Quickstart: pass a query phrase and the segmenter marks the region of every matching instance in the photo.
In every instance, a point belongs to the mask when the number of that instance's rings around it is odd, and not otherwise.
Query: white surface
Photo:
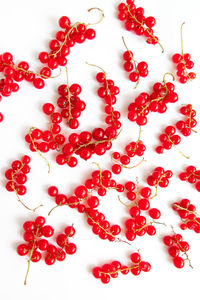
[[[77,232],[74,239],[78,249],[77,253],[62,263],[57,262],[54,266],[48,267],[42,261],[36,264],[32,263],[27,286],[22,286],[27,265],[26,258],[20,257],[15,253],[16,245],[22,241],[22,225],[24,221],[34,217],[17,202],[14,194],[5,190],[4,172],[14,159],[18,159],[23,154],[30,154],[24,140],[24,135],[31,126],[47,127],[47,121],[41,111],[42,103],[49,101],[55,103],[57,84],[65,82],[64,71],[61,77],[47,82],[46,88],[40,91],[23,82],[18,93],[2,101],[1,108],[5,116],[4,122],[0,125],[1,147],[0,164],[1,236],[0,297],[4,300],[10,300],[16,297],[22,299],[97,299],[146,298],[155,300],[172,298],[187,299],[198,292],[200,267],[199,249],[200,243],[198,235],[190,231],[183,232],[183,236],[191,244],[190,257],[195,268],[191,271],[188,266],[178,271],[169,260],[168,255],[161,241],[162,235],[168,231],[159,225],[157,237],[138,237],[131,247],[122,243],[111,243],[101,240],[93,234],[83,218],[76,211],[66,207],[58,209],[47,219],[47,223],[52,224],[59,233],[64,225],[74,223]],[[155,16],[157,21],[155,31],[165,48],[165,54],[161,54],[159,46],[147,45],[143,39],[126,31],[116,17],[116,8],[119,1],[84,0],[30,1],[12,1],[8,0],[1,3],[0,22],[1,29],[0,38],[0,52],[11,51],[15,60],[26,60],[34,67],[39,67],[37,53],[46,49],[49,41],[58,28],[57,21],[60,16],[67,15],[74,22],[78,20],[88,22],[95,20],[98,14],[87,14],[87,8],[98,6],[105,11],[105,18],[102,24],[96,26],[97,38],[93,41],[89,41],[73,49],[68,62],[70,83],[79,82],[83,88],[82,97],[87,102],[87,108],[81,118],[81,129],[91,129],[102,124],[104,116],[101,103],[95,92],[98,85],[94,78],[96,71],[85,64],[85,60],[102,66],[121,89],[117,105],[122,113],[123,131],[112,150],[121,150],[128,141],[137,139],[138,133],[137,127],[126,120],[127,105],[139,92],[148,90],[153,82],[162,80],[163,73],[174,70],[169,58],[172,53],[180,50],[180,25],[185,20],[184,35],[185,52],[190,52],[195,63],[195,70],[199,77],[199,42],[198,35],[200,2],[196,0],[186,1],[187,0],[166,1],[152,0],[136,1],[137,6],[143,5],[147,14]],[[199,79],[186,85],[176,84],[180,99],[178,103],[169,105],[167,113],[160,115],[152,113],[148,116],[149,122],[143,131],[142,138],[148,149],[145,154],[147,162],[137,169],[124,171],[121,176],[122,180],[138,177],[142,185],[147,175],[156,165],[172,169],[176,176],[171,180],[168,189],[159,190],[159,197],[155,199],[155,205],[162,210],[162,220],[170,224],[178,225],[179,218],[170,208],[168,204],[187,196],[200,212],[199,194],[190,184],[179,182],[176,174],[188,164],[193,164],[199,167],[199,134],[193,134],[187,138],[183,138],[180,148],[192,157],[189,162],[174,150],[170,150],[160,157],[153,150],[158,141],[157,136],[164,126],[173,122],[178,116],[177,110],[181,104],[191,102],[197,111],[199,121]],[[22,199],[32,207],[40,203],[46,205],[38,212],[46,216],[53,203],[46,193],[46,187],[53,184],[57,185],[62,192],[69,194],[77,184],[82,183],[93,168],[92,161],[100,162],[103,167],[108,167],[110,162],[108,153],[101,159],[95,156],[87,162],[81,161],[76,169],[71,169],[66,166],[59,167],[54,161],[52,153],[47,155],[53,170],[48,175],[45,163],[38,155],[31,153],[32,161],[31,165],[32,169],[27,182],[28,193]],[[112,279],[109,285],[104,285],[90,274],[91,267],[115,259],[128,263],[131,251],[141,248],[142,258],[152,263],[152,270],[148,274],[143,273],[137,278],[130,274],[126,276],[121,275],[116,279]],[[133,51],[137,60],[145,60],[149,63],[150,74],[147,79],[142,80],[136,92],[126,77],[122,67],[121,53],[125,50],[120,38],[123,34],[129,47]],[[126,209],[118,203],[116,193],[111,193],[101,200],[100,209],[110,221],[122,223],[127,215]],[[196,129],[200,131],[199,124]]]

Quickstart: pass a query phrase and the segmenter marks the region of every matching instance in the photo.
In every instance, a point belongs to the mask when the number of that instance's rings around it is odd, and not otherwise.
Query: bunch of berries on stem
[[[134,59],[133,52],[129,50],[125,42],[124,37],[122,37],[123,42],[127,50],[123,55],[123,58],[125,62],[123,68],[124,66],[124,70],[129,73],[129,79],[136,84],[135,89],[138,85],[140,80],[140,77],[147,77],[149,72],[148,69],[148,64],[144,61],[139,62],[139,63]]]
[[[139,136],[136,142],[131,142],[126,145],[124,151],[127,154],[121,154],[118,152],[113,152],[111,159],[115,163],[111,168],[113,173],[116,174],[120,174],[122,170],[122,168],[128,169],[132,169],[140,165],[144,160],[144,158],[137,164],[133,166],[129,166],[132,157],[139,156],[143,156],[143,155],[146,149],[146,147],[141,139],[141,127],[139,130]]]
[[[175,267],[180,269],[184,267],[185,265],[185,261],[186,259],[189,263],[189,265],[192,269],[193,268],[190,261],[189,257],[187,253],[190,248],[188,242],[184,241],[182,235],[180,234],[176,234],[173,229],[173,234],[164,236],[163,241],[163,242],[168,248],[168,252],[173,261],[173,263]]]
[[[95,267],[92,269],[92,273],[95,278],[100,279],[102,283],[106,284],[109,283],[111,278],[117,278],[120,273],[124,275],[126,275],[130,272],[132,275],[137,276],[141,273],[141,271],[145,272],[149,272],[151,270],[151,266],[150,263],[142,260],[140,254],[137,252],[135,252],[130,255],[130,259],[131,261],[129,265],[130,266],[123,265],[118,261],[112,261],[111,263],[107,263],[103,265],[100,267]]]
[[[194,63],[191,59],[191,55],[188,53],[184,53],[183,46],[183,36],[182,31],[184,23],[185,24],[184,22],[181,26],[181,54],[179,53],[175,53],[172,57],[172,62],[176,64],[176,68],[177,70],[176,74],[179,78],[179,82],[183,84],[184,84],[189,80],[191,81],[196,78],[196,74],[193,72],[187,71],[190,70],[194,67]]]
[[[148,44],[153,44],[151,45],[159,44],[162,50],[162,52],[164,52],[164,48],[163,47],[159,41],[158,37],[154,35],[153,27],[155,26],[156,22],[155,18],[151,16],[147,17],[144,16],[144,9],[141,7],[136,7],[135,3],[135,0],[126,0],[126,3],[120,3],[118,6],[118,18],[119,20],[124,22],[124,26],[127,31],[130,31],[135,33],[136,35],[145,37]]]
[[[175,93],[175,88],[174,84],[165,80],[166,75],[169,75],[174,76],[170,73],[166,73],[163,77],[163,83],[157,82],[153,85],[153,92],[150,94],[144,92],[140,93],[135,99],[134,102],[131,103],[128,108],[128,119],[132,122],[136,122],[138,126],[143,126],[147,124],[147,117],[150,112],[152,112],[165,113],[167,109],[167,103],[174,103],[178,101],[178,96],[176,92]]]
[[[179,175],[179,179],[182,181],[186,181],[190,183],[191,184],[195,184],[195,188],[199,193],[200,191],[200,170],[197,170],[195,166],[191,165],[192,166],[188,166],[185,171],[180,173]]]
[[[180,108],[180,113],[185,116],[185,118],[184,120],[180,120],[176,122],[176,127],[182,135],[187,136],[191,135],[192,132],[198,133],[194,130],[194,128],[197,124],[197,120],[193,118],[196,116],[196,112],[191,104],[187,104],[189,105],[185,105]]]
[[[174,211],[176,211],[182,220],[182,224],[181,222],[180,227],[183,231],[184,230],[188,229],[193,230],[197,233],[200,233],[200,215],[196,212],[196,208],[195,205],[192,204],[189,199],[183,199],[179,202],[176,202],[172,204],[172,207]]]

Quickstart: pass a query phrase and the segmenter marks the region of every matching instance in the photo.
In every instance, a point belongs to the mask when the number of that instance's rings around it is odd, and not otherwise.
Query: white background
[[[177,174],[190,163],[199,166],[199,134],[193,134],[187,138],[183,138],[179,147],[192,158],[188,161],[173,149],[160,156],[155,153],[154,148],[158,141],[157,136],[166,125],[171,124],[179,117],[178,110],[181,104],[192,103],[197,111],[197,118],[199,122],[199,60],[200,46],[198,37],[200,3],[196,0],[170,0],[166,1],[152,0],[137,0],[135,5],[144,7],[147,16],[152,15],[156,17],[157,23],[155,30],[165,48],[165,54],[161,53],[159,46],[147,45],[143,39],[126,31],[116,17],[116,8],[120,1],[80,0],[38,1],[9,0],[1,2],[0,19],[0,52],[10,51],[14,56],[14,61],[27,60],[35,71],[40,65],[37,59],[38,53],[47,49],[48,43],[58,29],[57,21],[60,16],[67,15],[73,21],[93,22],[98,18],[98,13],[87,13],[87,9],[98,6],[105,11],[105,20],[95,27],[97,34],[96,39],[74,47],[69,57],[68,63],[70,83],[79,82],[83,89],[81,97],[87,104],[87,108],[82,115],[79,130],[90,130],[94,127],[103,125],[103,106],[95,92],[98,87],[95,77],[96,70],[85,64],[85,60],[99,65],[105,69],[121,90],[116,107],[121,111],[123,132],[113,146],[113,150],[123,151],[124,145],[138,137],[138,127],[126,120],[127,106],[141,91],[149,91],[152,83],[162,80],[163,73],[174,71],[170,58],[171,54],[180,50],[180,25],[185,20],[184,35],[185,51],[192,54],[198,79],[183,86],[177,82],[176,86],[180,99],[178,103],[170,105],[164,116],[152,113],[148,116],[149,123],[143,128],[142,138],[148,149],[145,154],[146,163],[136,169],[123,171],[121,175],[122,183],[127,179],[135,180],[137,175],[142,185],[148,173],[156,166],[173,169],[175,175],[167,189],[159,190],[159,195],[155,200],[155,206],[161,209],[163,222],[177,226],[180,218],[169,208],[172,202],[187,197],[197,206],[197,210],[200,211],[199,195],[192,185],[177,180]],[[16,254],[16,247],[22,240],[22,226],[24,221],[36,217],[23,208],[17,201],[13,193],[8,193],[5,189],[4,173],[14,159],[18,159],[24,154],[30,154],[23,137],[31,126],[37,126],[44,130],[48,127],[48,121],[40,110],[44,102],[56,103],[56,89],[59,84],[65,82],[64,70],[62,76],[48,81],[45,89],[39,91],[23,81],[18,93],[1,102],[1,110],[6,118],[0,126],[0,135],[1,139],[0,156],[0,197],[1,203],[0,218],[1,222],[0,289],[1,299],[8,300],[15,298],[26,299],[97,299],[146,298],[155,300],[172,298],[187,299],[198,292],[200,271],[199,236],[191,231],[183,232],[183,236],[191,245],[190,256],[194,267],[192,271],[187,264],[183,270],[176,269],[170,261],[166,250],[162,243],[162,236],[170,232],[170,228],[157,227],[159,233],[154,237],[139,237],[129,246],[125,244],[102,241],[92,233],[84,218],[75,211],[67,207],[57,209],[46,222],[53,225],[57,233],[61,232],[66,224],[74,223],[77,232],[74,239],[78,249],[76,255],[69,257],[64,262],[48,267],[42,261],[36,264],[32,263],[27,286],[24,287],[23,282],[28,260]],[[22,198],[28,205],[33,207],[42,202],[45,206],[37,213],[46,216],[53,203],[46,193],[47,186],[54,184],[58,186],[60,191],[69,195],[75,186],[83,182],[94,168],[92,161],[99,162],[105,168],[111,166],[109,153],[102,158],[94,157],[87,162],[81,161],[75,169],[56,165],[53,154],[47,154],[52,169],[49,175],[45,163],[37,154],[31,153],[31,172],[28,177],[27,188],[29,192]],[[118,259],[127,265],[131,251],[140,248],[143,259],[152,263],[152,270],[148,274],[143,273],[137,278],[130,274],[126,276],[121,275],[116,279],[112,279],[109,285],[105,286],[91,275],[91,267]],[[148,61],[150,73],[148,78],[142,80],[137,90],[134,90],[122,67],[122,55],[124,48],[121,39],[122,34],[138,61],[144,60]],[[110,193],[101,200],[100,209],[111,222],[122,224],[128,215],[126,209],[117,200],[117,193]],[[66,136],[70,133],[70,129],[65,129]],[[137,158],[132,160],[133,164],[139,161]]]

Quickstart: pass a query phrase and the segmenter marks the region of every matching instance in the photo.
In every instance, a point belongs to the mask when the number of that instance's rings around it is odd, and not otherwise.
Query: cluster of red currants
[[[92,228],[93,233],[97,235],[102,239],[107,239],[110,241],[121,240],[115,237],[122,231],[119,225],[112,225],[105,219],[105,215],[96,209],[99,205],[99,198],[91,194],[91,192],[96,190],[100,197],[106,195],[107,188],[113,188],[122,192],[124,189],[123,185],[117,185],[116,181],[111,178],[113,174],[108,170],[100,171],[96,171],[92,172],[92,178],[90,178],[85,181],[85,185],[81,185],[75,188],[74,195],[68,197],[63,194],[59,194],[57,187],[53,186],[49,187],[48,193],[51,197],[55,197],[55,201],[56,205],[50,212],[51,213],[53,209],[59,206],[67,205],[71,208],[76,208],[79,213],[85,213],[87,218],[87,222]]]
[[[152,225],[157,222],[153,221],[156,220],[160,218],[161,214],[161,213],[158,209],[154,208],[149,209],[150,206],[149,199],[141,198],[136,205],[130,208],[129,213],[131,217],[132,218],[128,218],[125,222],[126,231],[125,233],[126,237],[129,241],[133,241],[138,236],[143,236],[147,233],[148,235],[152,236],[156,234],[156,230],[155,226]],[[145,216],[141,215],[141,210],[145,210],[148,211],[148,215],[153,219],[152,221],[148,222]]]
[[[48,193],[50,197],[55,197],[55,202],[58,206],[67,205],[72,208],[76,208],[81,213],[85,212],[87,208],[97,208],[99,205],[99,198],[90,194],[96,191],[99,196],[105,196],[107,192],[107,189],[114,189],[120,192],[124,192],[124,186],[116,182],[112,177],[112,173],[108,170],[97,170],[92,172],[91,177],[86,180],[84,185],[78,186],[74,191],[74,195],[68,198],[63,194],[59,194],[56,186],[52,186],[48,189]]]
[[[169,184],[169,177],[170,179],[173,175],[173,172],[170,170],[165,171],[162,167],[156,167],[152,173],[152,174],[147,177],[147,181],[148,185],[158,187],[158,186],[162,188],[166,188]]]
[[[129,157],[134,157],[135,155],[138,156],[143,156],[146,149],[146,147],[143,143],[143,142],[140,138],[136,141],[138,142],[130,142],[130,143],[126,145],[125,149],[126,153]]]
[[[139,190],[139,186],[136,187],[135,183],[131,181],[127,181],[129,182],[126,182],[124,186],[125,186],[126,192],[127,190],[126,196],[129,201],[134,201],[134,205],[136,205],[142,210],[147,210],[150,208],[150,204],[149,200],[151,195],[151,189],[148,187],[144,187],[140,189]],[[139,196],[139,200],[138,198]]]
[[[43,76],[48,73],[47,70],[49,68],[42,68],[40,72],[40,74],[36,74],[33,72],[29,70],[29,65],[26,61],[22,61],[15,65],[13,61],[13,57],[11,53],[7,52],[6,52],[0,55],[0,72],[2,72],[4,76],[5,77],[0,80],[0,102],[2,98],[3,97],[9,97],[12,93],[13,92],[17,92],[19,89],[18,81],[19,82],[25,79],[26,81],[31,82],[33,83],[34,87],[38,88],[39,89],[44,87],[44,80],[41,78],[48,78],[48,76]],[[3,120],[3,115],[4,114],[0,113],[0,122],[4,121]]]
[[[188,72],[188,70],[190,70],[194,67],[194,63],[191,59],[191,55],[188,53],[182,55],[182,54],[177,53],[172,56],[172,60],[176,65],[177,72],[176,73],[179,78],[179,82],[183,84],[185,84],[188,80],[192,80],[196,78],[196,74],[193,72]]]
[[[104,240],[108,239],[107,240],[111,242],[116,241],[122,241],[121,239],[117,237],[121,232],[121,228],[119,225],[115,224],[116,225],[111,225],[109,221],[106,220],[104,214],[95,209],[89,208],[85,210],[85,211],[87,218],[87,222],[92,228],[92,232],[96,235],[98,235],[100,239]]]
[[[136,86],[139,83],[140,77],[147,77],[148,73],[148,64],[144,61],[142,61],[138,63],[136,61],[134,58],[133,53],[129,50],[128,50],[123,54],[123,58],[125,61],[124,66],[124,70],[129,73],[129,77],[130,81],[137,83]]]
[[[158,154],[162,154],[164,150],[169,150],[174,146],[178,145],[181,141],[181,137],[179,135],[175,134],[176,132],[176,128],[173,126],[167,126],[164,131],[164,133],[159,136],[159,139],[161,143],[161,145],[157,146],[156,149],[155,149]]]
[[[129,270],[134,276],[138,276],[141,272],[141,271],[145,272],[149,272],[151,270],[151,266],[149,262],[142,261],[141,257],[139,253],[135,252],[130,255],[131,262],[131,266],[126,266],[122,265],[119,261],[114,261],[108,264],[109,263],[107,263],[100,267],[95,267],[92,269],[92,273],[95,278],[100,279],[102,283],[106,284],[109,283],[111,278],[117,278],[119,273],[123,274],[125,275],[129,273]]]
[[[114,152],[112,155],[112,160],[116,163],[112,165],[112,172],[115,174],[120,174],[122,170],[122,168],[126,168],[130,169],[135,167],[137,166],[131,166],[133,167],[127,166],[130,164],[131,160],[130,158],[135,156],[142,156],[144,153],[146,149],[145,145],[143,143],[139,138],[137,142],[132,142],[126,145],[125,149],[126,154],[121,154],[118,152]]]
[[[68,143],[65,144],[62,149],[62,154],[59,154],[56,159],[57,163],[61,165],[67,164],[71,167],[75,167],[78,163],[77,158],[73,156],[74,154],[79,155],[81,159],[88,160],[94,154],[101,156],[108,150],[112,147],[112,140],[117,139],[117,130],[121,128],[121,123],[119,120],[120,116],[119,112],[114,110],[113,106],[116,102],[116,95],[119,94],[119,88],[114,85],[114,81],[106,78],[106,74],[102,72],[99,72],[96,77],[97,81],[103,85],[103,86],[98,89],[98,93],[99,97],[104,99],[105,103],[105,111],[107,115],[105,122],[107,125],[106,129],[100,128],[95,128],[91,133],[88,131],[84,131],[79,134],[73,133],[68,137]]]
[[[41,216],[37,216],[39,217],[36,217],[35,221],[27,221],[23,224],[23,228],[25,232],[23,237],[26,244],[20,244],[17,248],[17,252],[20,256],[24,256],[28,254],[32,262],[38,262],[42,257],[41,253],[37,250],[43,251],[46,251],[49,245],[48,241],[45,239],[41,239],[41,237],[49,238],[50,237],[54,234],[54,229],[49,225],[44,225],[45,223],[45,218]]]
[[[197,170],[195,166],[188,166],[185,171],[186,172],[181,172],[179,175],[179,179],[183,181],[186,181],[192,184],[195,184],[195,187],[198,192],[200,192],[200,170]]]
[[[29,148],[32,152],[39,151],[45,153],[46,153],[50,150],[54,150],[59,149],[59,146],[63,145],[65,141],[65,139],[64,135],[60,134],[61,128],[57,121],[58,121],[59,117],[58,118],[57,113],[52,113],[51,118],[52,123],[50,126],[50,130],[45,130],[43,131],[37,128],[34,128],[30,130],[30,131],[25,137],[26,142],[29,143]]]
[[[68,63],[66,57],[70,52],[70,48],[74,46],[76,42],[77,43],[83,43],[86,39],[91,40],[95,38],[96,34],[95,30],[91,28],[87,28],[90,24],[86,24],[77,22],[72,25],[70,20],[67,16],[62,16],[59,20],[59,25],[62,30],[58,31],[55,39],[51,40],[49,44],[50,52],[41,52],[39,55],[39,59],[42,64],[47,64],[47,67],[42,67],[38,74],[30,70],[28,62],[22,61],[16,65],[13,61],[13,57],[11,53],[7,52],[0,55],[0,72],[3,72],[4,78],[0,80],[0,101],[2,96],[6,97],[10,96],[12,92],[17,92],[19,88],[18,82],[25,80],[32,83],[34,87],[38,89],[42,89],[45,85],[44,79],[47,79],[51,77],[51,70],[55,69],[59,66],[64,66]],[[102,10],[98,8],[92,8],[87,11],[95,9],[99,10],[101,13],[101,17],[99,21],[93,24],[97,24],[101,22],[104,16],[104,14]],[[3,115],[0,111],[0,122],[4,121],[3,120]],[[65,118],[66,111],[63,112]]]
[[[21,256],[29,255],[28,266],[24,284],[26,284],[27,277],[29,272],[30,262],[37,262],[41,260],[42,256],[41,252],[45,253],[44,254],[44,259],[46,264],[50,265],[54,264],[56,260],[59,261],[63,261],[66,257],[66,253],[70,255],[74,254],[76,251],[76,245],[69,242],[68,238],[74,236],[75,230],[73,226],[67,226],[65,229],[63,234],[59,234],[56,240],[59,247],[55,246],[47,241],[47,237],[48,238],[52,237],[54,233],[54,229],[49,225],[45,225],[46,220],[43,216],[39,216],[33,221],[27,221],[23,224],[23,228],[25,232],[23,237],[26,243],[18,245],[17,249],[17,253]]]
[[[59,66],[66,66],[67,62],[66,56],[69,56],[70,50],[76,43],[81,44],[87,39],[91,40],[95,38],[96,34],[95,30],[91,28],[87,29],[87,25],[83,23],[78,22],[72,25],[70,19],[66,16],[62,16],[58,22],[61,30],[57,31],[55,39],[52,39],[49,43],[50,52],[40,52],[39,57],[40,63],[47,64],[50,69],[55,69]]]
[[[169,255],[172,257],[174,266],[177,268],[183,268],[185,265],[185,260],[187,259],[189,262],[190,266],[191,266],[187,253],[190,247],[188,243],[189,242],[183,241],[182,235],[178,234],[174,234],[172,235],[168,235],[164,236],[163,241],[164,244],[168,247],[169,247],[168,250]],[[185,259],[180,256],[181,253],[185,255],[186,257]]]
[[[82,90],[81,86],[79,84],[75,83],[70,86],[64,84],[59,86],[58,89],[59,97],[57,100],[57,106],[61,109],[60,113],[55,111],[55,107],[53,104],[49,103],[45,103],[43,106],[43,112],[50,117],[51,121],[51,122],[55,123],[55,121],[60,121],[57,123],[61,123],[63,119],[65,120],[65,124],[69,126],[69,128],[74,129],[78,128],[79,127],[79,123],[78,119],[81,115],[81,112],[85,110],[86,105],[85,102],[80,99],[79,96]]]
[[[189,136],[193,130],[195,132],[193,128],[197,125],[197,121],[193,118],[196,116],[196,112],[193,108],[191,104],[187,104],[189,105],[185,105],[180,108],[180,113],[186,117],[186,119],[185,120],[181,120],[176,122],[176,127],[180,132],[182,134],[185,136]]]
[[[38,74],[30,70],[28,62],[24,61],[22,61],[17,64],[14,63],[12,54],[8,52],[4,52],[0,57],[0,72],[2,72],[5,77],[1,82],[2,84],[1,88],[1,92],[2,96],[6,97],[10,96],[12,92],[17,92],[19,89],[19,85],[15,82],[20,82],[24,80],[25,80],[32,83],[34,87],[38,89],[42,89],[45,85],[44,79],[48,79],[51,75],[51,70],[47,67],[42,67],[39,73]]]
[[[5,175],[6,179],[8,179],[6,186],[7,191],[11,192],[14,191],[19,195],[21,196],[25,194],[27,190],[24,184],[26,183],[27,179],[27,175],[30,171],[30,169],[29,164],[31,160],[29,156],[25,155],[24,155],[21,160],[22,161],[18,160],[13,161],[13,162],[10,169],[6,170]]]
[[[144,9],[141,7],[136,8],[136,5],[134,4],[135,0],[126,0],[126,4],[124,3],[120,3],[118,7],[118,19],[121,21],[125,21],[124,25],[126,30],[135,32],[137,36],[143,36],[147,38],[147,40],[146,38],[147,43],[155,45],[155,44],[159,43],[159,39],[154,34],[153,28],[156,23],[156,22],[155,18],[151,16],[147,17],[144,16]]]
[[[180,227],[182,230],[186,230],[187,228],[191,230],[193,230],[197,233],[200,233],[200,217],[197,213],[196,211],[196,207],[192,204],[191,204],[190,200],[186,199],[182,199],[180,202],[176,202],[172,204],[173,211],[174,210],[175,210],[183,221],[180,225]]]
[[[158,82],[153,85],[153,92],[150,94],[144,92],[139,94],[139,96],[135,98],[134,102],[131,103],[128,108],[128,119],[133,122],[135,122],[140,126],[146,125],[147,123],[147,115],[151,112],[165,113],[167,109],[167,103],[174,103],[178,101],[178,96],[176,92],[174,92],[175,88],[174,84],[170,82],[165,82],[165,78],[166,72],[163,79],[163,83]]]

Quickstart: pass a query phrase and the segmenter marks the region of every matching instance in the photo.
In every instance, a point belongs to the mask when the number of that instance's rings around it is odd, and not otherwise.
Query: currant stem
[[[75,203],[71,203],[59,204],[55,206],[49,211],[48,216],[50,216],[50,215],[54,209],[58,208],[56,207],[68,206],[73,205],[80,204],[80,202],[73,202]]]
[[[187,159],[190,159],[190,157],[185,155],[176,145],[174,145],[175,149],[184,157]]]
[[[90,66],[99,68],[106,76],[106,73],[104,69],[97,65],[86,62],[86,64],[88,64]]]
[[[26,285],[27,281],[28,273],[29,275],[30,267],[31,259],[33,254],[36,241],[36,237],[39,230],[39,226],[36,231],[36,235],[35,233],[34,238],[32,249],[31,247],[30,255],[29,257],[27,270],[24,282],[24,285]]]
[[[175,78],[174,74],[170,72],[166,72],[163,77],[163,81],[165,85],[166,83],[165,77],[168,75],[170,75],[172,78],[174,82]]]
[[[55,52],[49,55],[50,56],[56,57],[58,53],[62,50],[63,46],[65,45],[70,34],[73,30],[74,28],[77,29],[77,26],[82,23],[79,22],[76,22],[76,24],[75,22],[65,36],[65,38],[63,42],[60,46],[58,50]]]
[[[68,96],[69,110],[68,123],[72,117],[71,111],[72,107],[71,102],[71,95],[69,87],[69,80],[68,69],[66,66],[66,74],[67,88],[66,88],[68,92]]]
[[[187,159],[190,159],[190,157],[185,155],[174,143],[171,139],[169,135],[166,136],[168,136],[168,140],[172,143],[174,147],[181,155]]]
[[[34,141],[31,135],[31,133],[35,128],[36,127],[31,127],[28,134],[29,134],[31,141],[33,145],[34,150],[45,160],[48,166],[48,173],[50,173],[50,165],[48,161],[37,148],[35,145]]]
[[[139,268],[139,265],[133,265],[135,266],[128,267],[124,269],[120,269],[112,272],[101,272],[99,273],[107,275],[108,274],[109,275],[118,273],[122,271],[128,271],[126,270],[130,271],[128,270]]]
[[[185,23],[184,21],[181,26],[181,52],[184,60],[184,56],[183,43],[183,26]]]
[[[186,211],[190,213],[192,213],[199,217],[200,217],[200,216],[197,212],[193,212],[185,208],[184,208],[177,204],[173,204],[173,206],[178,208],[178,209]]]
[[[101,14],[100,18],[97,22],[93,23],[90,23],[86,24],[86,28],[88,26],[96,25],[100,23],[101,23],[104,18],[105,17],[104,12],[103,10],[97,7],[93,7],[93,8],[88,9],[88,13],[89,12],[93,10],[98,10]]]
[[[16,171],[18,172],[15,172],[12,176],[12,182],[11,186],[15,193],[19,202],[24,206],[27,210],[35,212],[39,207],[44,206],[41,204],[33,209],[29,208],[21,199],[19,196],[19,195],[15,187],[14,182],[14,177],[16,174],[17,173],[23,168],[24,164],[22,164],[21,168]]]
[[[136,89],[137,88],[140,82],[140,77],[136,83],[135,87],[133,88]]]
[[[138,167],[138,166],[144,162],[146,162],[146,161],[143,157],[142,159],[139,163],[135,165],[130,167],[120,163],[112,157],[111,156],[111,160],[116,163],[120,165],[122,168],[131,169]]]
[[[122,36],[122,40],[124,44],[125,48],[126,48],[130,55],[130,56],[132,60],[133,56],[131,52],[127,46],[125,40],[124,36]]]
[[[156,224],[162,225],[167,227],[168,226],[164,223],[158,222],[154,220],[146,224],[140,228],[136,229],[135,231],[137,232],[149,226],[149,225]]]
[[[125,40],[123,36],[122,35],[122,40],[124,44],[125,47],[129,53],[132,61],[133,61],[135,68],[136,71],[137,69],[137,64],[136,59],[135,61],[131,52],[127,46]]]
[[[164,95],[164,96],[153,99],[146,105],[142,108],[141,113],[143,113],[145,109],[147,109],[152,102],[157,102],[163,99],[165,98],[163,97],[165,97],[167,93]]]
[[[129,205],[125,203],[121,200],[120,196],[118,194],[118,199],[120,203],[127,207],[132,207],[134,205]]]

